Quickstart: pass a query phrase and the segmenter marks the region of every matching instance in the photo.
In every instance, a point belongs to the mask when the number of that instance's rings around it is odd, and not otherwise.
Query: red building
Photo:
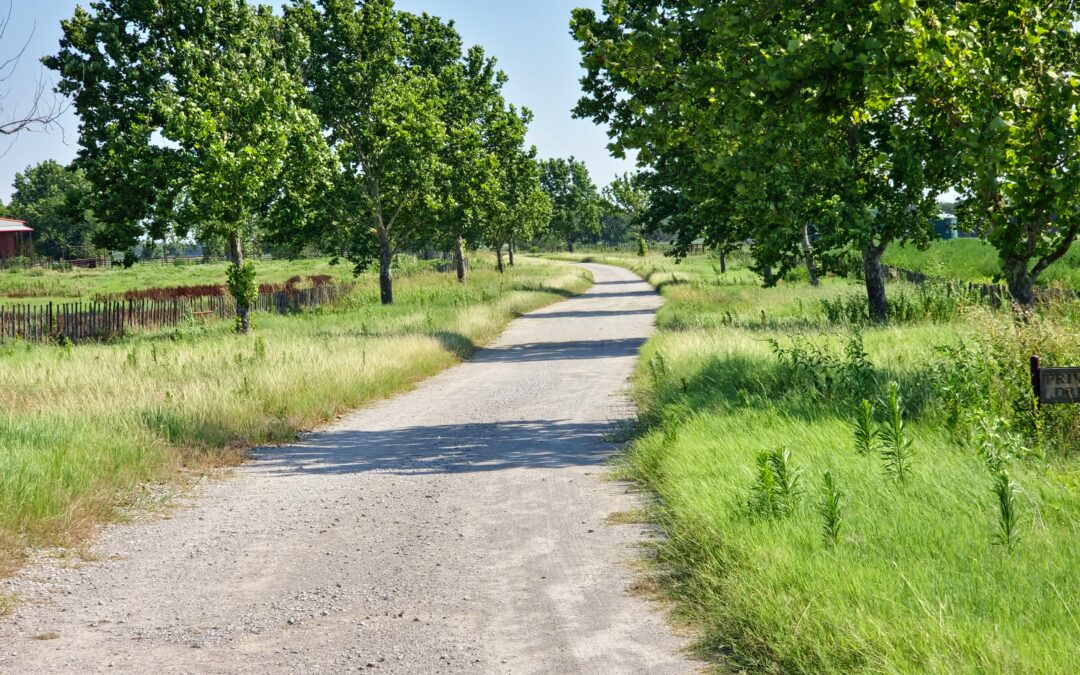
[[[17,257],[30,257],[33,251],[32,238],[32,229],[27,227],[24,221],[0,218],[0,259],[5,259]]]

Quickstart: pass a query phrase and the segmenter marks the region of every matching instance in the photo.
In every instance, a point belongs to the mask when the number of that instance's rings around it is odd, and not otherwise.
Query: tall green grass
[[[71,347],[10,344],[0,346],[0,505],[0,561],[10,564],[26,546],[69,542],[130,498],[142,482],[172,480],[187,467],[198,469],[235,463],[252,444],[291,441],[297,430],[308,429],[348,409],[401,390],[466,356],[476,345],[490,340],[516,315],[584,290],[591,283],[582,271],[551,263],[523,260],[503,276],[478,259],[467,285],[458,284],[452,275],[422,272],[397,280],[395,306],[378,305],[377,278],[362,276],[355,292],[340,304],[295,315],[257,314],[255,336],[239,338],[225,321],[130,337],[115,343]]]
[[[1001,265],[997,252],[992,245],[981,239],[962,239],[934,241],[925,252],[911,246],[891,245],[884,255],[884,262],[889,265],[924,273],[931,276],[978,283],[991,283],[1001,274]],[[1040,285],[1080,289],[1080,249],[1074,247],[1066,256],[1049,267],[1039,280]]]
[[[1016,324],[1010,315],[958,301],[949,312],[928,312],[889,328],[830,321],[821,301],[861,292],[856,284],[834,279],[819,289],[788,283],[774,289],[717,281],[705,259],[677,267],[663,260],[608,259],[645,272],[650,264],[666,268],[648,275],[656,284],[677,273],[686,279],[662,289],[668,300],[658,335],[645,346],[634,383],[643,423],[620,468],[658,495],[650,514],[667,537],[658,545],[655,573],[683,619],[701,629],[700,653],[736,668],[768,672],[986,673],[1072,672],[1080,658],[1080,478],[1078,416],[1073,408],[1034,410],[1025,373],[1028,355],[1038,350],[1059,363],[1080,362],[1075,311],[1065,306]],[[891,295],[912,290],[893,285]]]

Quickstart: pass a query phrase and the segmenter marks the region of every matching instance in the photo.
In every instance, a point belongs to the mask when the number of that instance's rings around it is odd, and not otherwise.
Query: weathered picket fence
[[[0,306],[0,341],[16,339],[35,342],[42,342],[66,339],[75,342],[106,339],[122,335],[130,329],[158,329],[211,318],[228,318],[235,315],[235,303],[229,295],[206,295],[197,297],[184,297],[165,299],[140,299],[25,305]],[[256,311],[286,313],[331,303],[348,294],[354,288],[346,283],[260,293],[255,307]]]

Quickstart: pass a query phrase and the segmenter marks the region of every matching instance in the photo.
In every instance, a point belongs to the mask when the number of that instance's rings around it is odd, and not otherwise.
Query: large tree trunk
[[[568,252],[573,254],[574,250],[574,242],[572,239],[568,239],[567,244]]]
[[[250,307],[248,298],[240,295],[233,295],[236,302],[237,332],[241,334],[249,334],[251,330]],[[245,260],[242,246],[238,232],[231,232],[228,237],[230,260],[235,270],[244,268]]]
[[[462,236],[458,236],[456,242],[454,253],[456,267],[457,279],[460,283],[465,283],[467,279],[467,270],[465,256],[465,242]]]
[[[721,249],[719,253],[720,255],[720,260],[721,274],[727,274],[726,250]]]
[[[807,269],[809,280],[812,286],[819,286],[819,280],[818,271],[814,260],[809,228],[808,224],[804,223],[802,227],[802,239],[801,244],[805,265]]]
[[[497,268],[498,272],[502,273],[505,271],[503,257],[503,248],[502,244],[497,244],[495,247],[497,258]]]
[[[1033,306],[1035,302],[1035,279],[1028,269],[1028,259],[1013,259],[1005,261],[1003,267],[1009,291],[1015,303],[1027,307]]]
[[[515,265],[515,238],[511,235],[508,242],[508,260],[511,267]]]
[[[389,237],[389,233],[383,228],[378,228],[379,245],[380,249],[379,264],[380,298],[383,305],[393,305],[392,253]]]
[[[883,323],[887,321],[888,317],[884,271],[881,260],[885,246],[868,246],[863,249],[864,276],[868,299],[869,317],[874,321]]]
[[[771,287],[775,285],[775,281],[774,276],[773,269],[771,265],[765,265],[762,270],[763,282],[766,287]]]

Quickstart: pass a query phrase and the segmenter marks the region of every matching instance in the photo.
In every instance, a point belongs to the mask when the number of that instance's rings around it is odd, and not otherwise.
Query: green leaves
[[[900,483],[906,482],[912,470],[911,465],[914,457],[913,442],[907,432],[904,416],[904,402],[897,383],[893,382],[888,387],[888,397],[883,403],[887,417],[879,433],[881,442],[880,453],[887,474]]]
[[[63,23],[65,34],[60,53],[43,61],[60,74],[59,90],[72,95],[81,121],[79,164],[100,194],[94,205],[105,227],[104,245],[127,248],[141,235],[160,240],[169,230],[181,237],[194,227],[201,237],[213,238],[274,224],[274,215],[312,185],[295,182],[296,177],[322,175],[328,156],[315,116],[306,108],[304,87],[287,60],[282,19],[240,0],[210,0],[199,3],[175,3],[162,10],[157,4],[104,0]]]
[[[600,197],[584,163],[572,157],[568,159],[554,158],[541,162],[540,182],[552,205],[550,228],[552,234],[564,241],[572,252],[575,243],[583,237],[598,233],[600,228]]]
[[[753,487],[748,506],[754,515],[770,519],[778,519],[792,515],[800,503],[802,495],[802,471],[791,465],[791,454],[787,448],[782,447],[773,451],[762,453],[757,457],[757,479]]]

